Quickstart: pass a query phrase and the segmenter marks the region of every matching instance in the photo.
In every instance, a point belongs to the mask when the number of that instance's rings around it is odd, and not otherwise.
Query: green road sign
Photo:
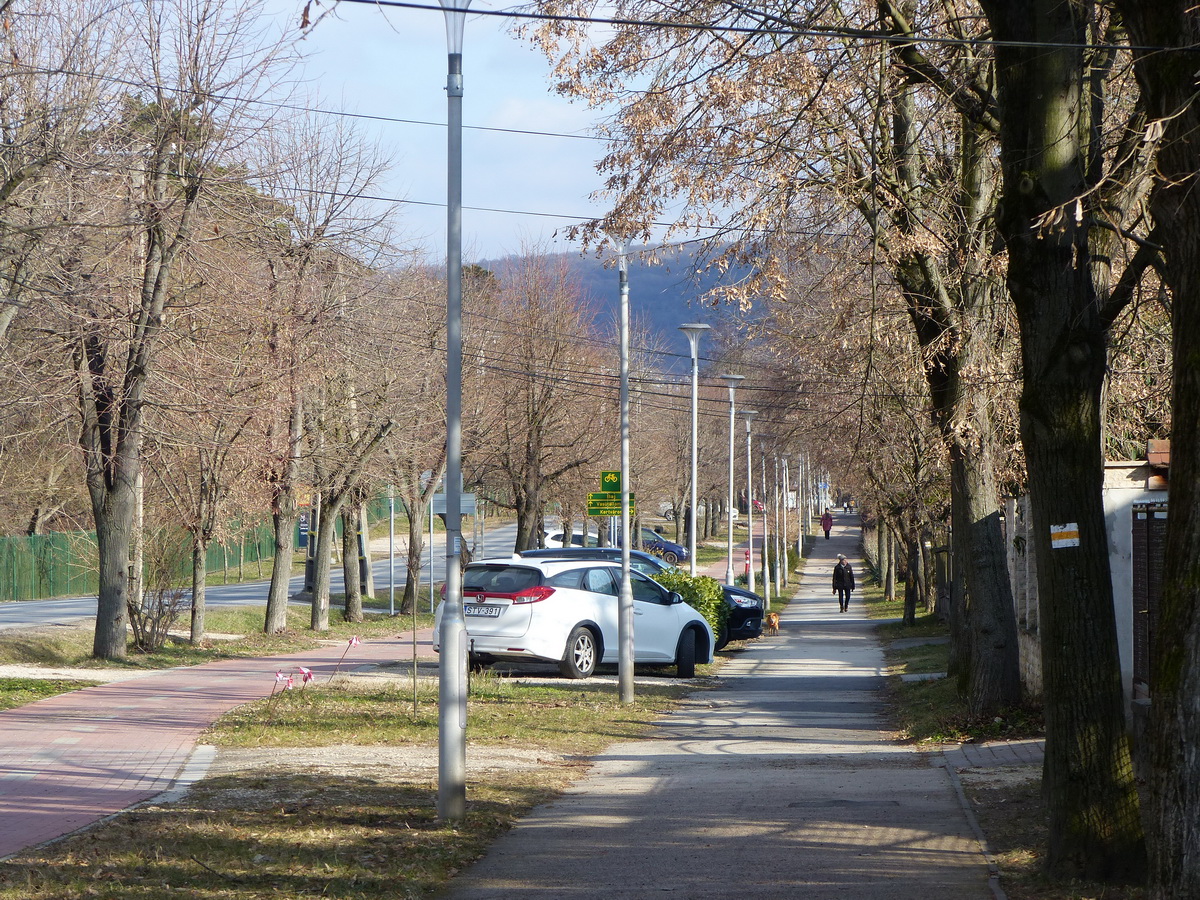
[[[600,486],[602,492],[615,492],[620,493],[622,489],[621,471],[605,471],[601,473]]]
[[[587,514],[594,517],[621,516],[621,507],[619,502],[615,504],[601,503],[592,504],[590,502],[587,507]],[[631,516],[636,515],[636,506],[631,502],[629,511]]]
[[[588,503],[599,502],[611,502],[619,505],[623,494],[619,491],[601,491],[589,493],[587,496]],[[629,496],[631,503],[635,500],[635,495],[632,491]]]
[[[592,516],[617,516],[621,515],[622,495],[620,491],[602,491],[587,494],[587,515]],[[630,514],[635,516],[636,512],[635,494],[629,493]]]

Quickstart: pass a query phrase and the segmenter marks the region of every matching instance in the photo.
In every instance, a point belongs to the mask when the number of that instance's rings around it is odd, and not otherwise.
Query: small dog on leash
[[[765,617],[767,635],[778,635],[779,631],[780,617],[778,613],[772,612],[768,612]]]

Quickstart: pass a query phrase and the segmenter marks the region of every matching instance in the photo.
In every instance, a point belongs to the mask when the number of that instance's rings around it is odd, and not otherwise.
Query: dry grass
[[[429,897],[531,808],[550,799],[587,769],[586,758],[613,741],[639,737],[679,699],[704,683],[638,683],[636,703],[621,705],[615,684],[591,682],[517,681],[486,676],[473,678],[469,707],[468,812],[464,821],[450,825],[436,817],[437,708],[435,684],[421,684],[414,713],[410,686],[398,675],[396,684],[385,678],[352,679],[285,693],[241,708],[212,727],[205,740],[225,748],[212,773],[177,804],[137,809],[81,834],[0,863],[0,899],[11,900],[183,898],[234,900],[317,897],[363,900]]]
[[[964,772],[960,776],[965,792],[999,866],[1002,886],[1009,900],[1144,900],[1147,892],[1140,887],[1047,879],[1043,871],[1043,849],[1049,840],[1045,811],[1042,801],[1040,769],[1024,767],[1019,769]]]

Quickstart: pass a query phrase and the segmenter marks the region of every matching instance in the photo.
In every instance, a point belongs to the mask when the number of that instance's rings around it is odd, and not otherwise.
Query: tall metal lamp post
[[[788,504],[790,497],[790,473],[789,466],[790,454],[782,454],[780,458],[782,469],[782,499],[781,503],[782,509],[781,534],[780,544],[785,564],[782,577],[782,583],[785,587],[789,581],[790,567],[787,563],[789,553],[788,530],[788,523],[789,509]]]
[[[729,435],[727,533],[728,537],[727,558],[727,567],[725,577],[725,583],[734,584],[733,543],[734,485],[735,427],[735,391],[738,384],[743,380],[744,376],[732,374],[723,374],[719,377],[727,383],[729,397]]]
[[[632,545],[632,535],[630,509],[630,393],[629,388],[630,318],[627,249],[627,241],[618,240],[620,377],[619,391],[620,413],[621,523],[621,577],[618,595],[618,679],[620,703],[631,703],[634,699],[634,604],[630,571],[630,549]]]
[[[752,465],[752,422],[757,410],[743,410],[742,413],[745,419],[747,468],[747,508],[748,545],[747,552],[749,563],[747,577],[747,589],[754,593],[755,587],[753,541],[754,534],[753,525],[754,521],[753,490],[754,475]]]
[[[440,629],[439,688],[439,773],[437,811],[440,819],[461,820],[466,814],[466,750],[467,638],[461,588],[461,500],[462,260],[462,107],[463,87],[462,48],[465,17],[470,0],[439,0],[445,17],[448,50],[447,209],[447,418],[445,494],[446,498],[446,593]]]
[[[697,550],[696,525],[698,494],[697,486],[698,474],[698,452],[697,445],[698,423],[698,353],[699,339],[705,331],[710,330],[711,326],[703,323],[690,323],[679,326],[688,338],[690,349],[692,369],[691,400],[691,483],[689,516],[687,521],[689,558],[689,574],[694,578],[696,574],[696,554]]]

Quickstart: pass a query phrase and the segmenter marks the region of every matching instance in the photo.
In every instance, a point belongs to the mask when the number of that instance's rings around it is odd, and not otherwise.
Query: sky
[[[530,248],[555,252],[579,252],[560,231],[567,225],[603,212],[588,196],[602,185],[594,164],[604,150],[601,142],[582,138],[599,114],[551,92],[548,60],[528,43],[507,32],[507,20],[489,16],[467,16],[463,49],[463,256],[465,262],[498,258]],[[446,90],[447,55],[444,18],[440,10],[384,8],[362,3],[341,3],[302,41],[304,79],[322,107],[437,124],[361,123],[367,133],[378,138],[395,160],[395,167],[378,193],[404,200],[399,224],[410,242],[425,248],[431,260],[444,260],[446,225]],[[268,0],[267,11],[297,23],[304,0]],[[477,128],[507,129],[541,134],[509,134]],[[313,5],[314,14],[329,6],[327,2]],[[498,8],[478,1],[471,8]]]

